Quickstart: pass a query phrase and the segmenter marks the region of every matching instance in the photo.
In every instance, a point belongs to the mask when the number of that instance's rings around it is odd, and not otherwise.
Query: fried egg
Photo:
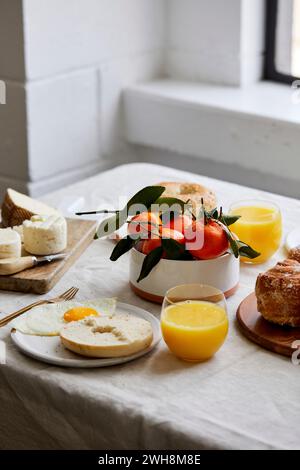
[[[114,314],[116,305],[116,299],[112,298],[104,298],[83,302],[71,301],[67,301],[55,304],[49,304],[36,307],[14,320],[11,324],[11,326],[22,333],[27,334],[41,336],[58,336],[63,326],[72,321],[78,321],[90,316],[105,316]]]

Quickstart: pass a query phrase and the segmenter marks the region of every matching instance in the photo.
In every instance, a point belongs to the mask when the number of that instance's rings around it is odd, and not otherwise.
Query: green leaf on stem
[[[237,242],[232,233],[225,223],[223,221],[223,214],[216,222],[220,224],[225,232],[232,252],[235,257],[238,258],[239,256],[239,248]]]
[[[157,200],[162,194],[165,190],[165,187],[161,186],[147,186],[134,195],[128,202],[122,212],[126,212],[126,215],[136,215],[136,210],[131,211],[133,206],[139,204],[144,205],[148,210],[154,202],[155,204]]]
[[[162,246],[165,251],[167,254],[169,259],[179,259],[181,258],[185,251],[185,245],[181,244],[175,240],[170,238],[162,238]]]
[[[222,221],[228,226],[232,225],[233,224],[242,217],[238,215],[229,215],[223,214],[222,217]]]
[[[227,238],[229,242],[231,250],[234,256],[237,258],[239,257],[239,249],[237,243],[237,242],[232,236],[231,232],[229,232],[225,231],[227,236]]]
[[[120,228],[127,220],[127,215],[136,215],[136,205],[143,205],[147,210],[158,199],[165,190],[165,187],[161,186],[147,186],[138,192],[129,200],[124,208],[120,211],[116,211],[116,214],[105,220],[101,222],[97,230],[95,238],[101,238],[109,235]]]
[[[163,249],[161,245],[150,252],[145,258],[143,262],[140,274],[138,280],[137,278],[137,282],[139,282],[143,279],[146,278],[153,268],[157,265],[161,258],[163,253]]]
[[[246,257],[252,259],[256,258],[261,255],[260,254],[260,253],[255,250],[247,244],[246,243],[241,241],[242,240],[238,240],[237,243],[239,251],[240,256]]]
[[[111,261],[115,261],[121,256],[127,252],[136,244],[138,240],[134,240],[129,236],[125,236],[127,237],[123,238],[117,243],[112,252],[110,258]]]
[[[173,197],[160,197],[153,203],[156,205],[165,205],[169,207],[169,208],[175,205],[179,205],[181,210],[181,212],[183,212],[185,207],[186,202],[183,201],[183,200]]]
[[[216,208],[215,208],[210,211],[206,211],[206,217],[209,219],[218,219],[219,217],[218,209]]]

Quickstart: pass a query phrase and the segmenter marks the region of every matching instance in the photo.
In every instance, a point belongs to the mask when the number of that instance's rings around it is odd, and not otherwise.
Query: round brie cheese
[[[24,247],[27,252],[36,255],[49,255],[58,253],[66,249],[67,243],[67,225],[66,221],[63,217],[54,215],[46,216],[32,216],[30,220],[25,220],[23,223],[23,227]]]
[[[10,228],[6,228],[4,229],[0,229],[0,259],[19,257],[21,256],[21,237],[17,232]]]

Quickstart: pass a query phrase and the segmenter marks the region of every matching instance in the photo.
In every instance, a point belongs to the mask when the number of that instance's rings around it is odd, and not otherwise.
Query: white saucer
[[[153,331],[153,339],[152,343],[148,348],[130,356],[115,358],[89,358],[77,355],[68,350],[63,347],[58,336],[54,336],[50,337],[27,335],[13,329],[11,332],[11,337],[13,342],[21,352],[40,361],[64,367],[77,367],[86,368],[111,366],[128,362],[138,358],[148,353],[157,345],[161,338],[160,323],[158,319],[148,312],[138,307],[118,302],[116,308],[116,313],[122,313],[131,314],[149,321],[151,323]]]
[[[285,248],[289,251],[294,248],[298,246],[300,246],[300,227],[297,227],[291,231],[287,236],[285,242]]]

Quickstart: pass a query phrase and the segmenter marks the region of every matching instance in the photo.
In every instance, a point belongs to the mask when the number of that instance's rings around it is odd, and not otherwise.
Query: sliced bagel
[[[200,209],[202,197],[203,199],[204,205],[207,210],[210,210],[216,207],[217,203],[216,194],[210,189],[206,187],[199,184],[193,183],[169,182],[162,182],[157,184],[160,186],[164,186],[166,189],[162,195],[162,197],[175,197],[182,200],[186,202],[190,200],[195,210]]]
[[[131,315],[123,314],[106,317],[90,317],[80,321],[72,322],[63,327],[60,333],[60,338],[63,345],[68,349],[80,355],[85,356],[103,358],[128,356],[147,348],[152,343],[153,335],[152,327],[149,321]]]

